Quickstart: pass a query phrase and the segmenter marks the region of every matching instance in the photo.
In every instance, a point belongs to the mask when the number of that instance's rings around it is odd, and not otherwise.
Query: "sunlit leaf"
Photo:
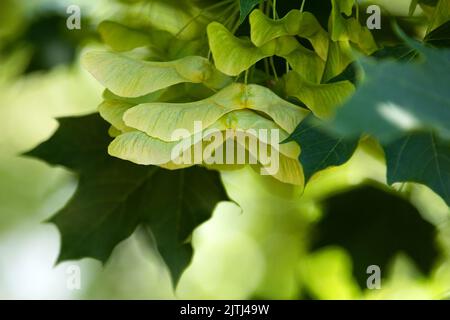
[[[97,52],[93,51],[85,54],[83,58],[84,65],[95,78],[113,93],[123,97],[139,97],[173,85],[185,82],[202,83],[213,88],[219,89],[228,83],[229,79],[214,68],[207,59],[196,56],[189,56],[175,61],[167,62],[152,62],[135,60],[120,54],[105,52]]]
[[[324,60],[326,60],[329,40],[326,32],[320,25],[315,17],[310,12],[301,12],[297,10],[291,10],[286,16],[281,19],[275,20],[268,18],[261,10],[254,10],[250,16],[251,32],[251,39],[254,44],[259,47],[274,39],[284,36],[298,36],[309,40],[317,54]]]
[[[428,32],[430,32],[436,29],[445,23],[450,20],[450,1],[446,0],[439,0],[435,8],[434,7],[434,12],[431,18],[431,20],[430,24],[428,28]]]
[[[224,115],[232,111],[243,109],[249,109],[259,111],[264,113],[270,117],[284,130],[289,133],[293,131],[299,122],[306,116],[308,112],[278,97],[270,90],[264,87],[257,85],[247,85],[235,83],[223,89],[216,94],[204,100],[190,103],[155,103],[143,104],[136,106],[125,113],[124,120],[127,125],[131,127],[147,133],[150,136],[158,138],[165,141],[174,141],[179,140],[171,135],[178,129],[184,129],[193,134],[198,133],[200,129],[195,128],[195,121],[201,121],[203,129],[212,125]]]
[[[125,112],[135,105],[123,102],[110,100],[111,101],[105,101],[99,105],[98,110],[103,119],[107,121],[117,129],[123,132],[133,130],[127,126],[123,120],[123,116]]]
[[[136,48],[145,46],[150,44],[150,40],[149,36],[145,33],[139,30],[135,30],[113,21],[104,21],[99,24],[98,29],[104,43],[110,46],[113,50],[118,51],[128,51]]]
[[[410,16],[414,15],[414,13],[416,9],[418,4],[419,4],[419,0],[411,0],[409,8],[409,14]]]
[[[207,29],[208,33],[209,45],[217,68],[224,73],[231,76],[236,76],[248,69],[257,62],[266,57],[270,56],[270,54],[265,54],[255,46],[248,40],[237,38],[221,24],[214,21],[213,23],[209,24]]]
[[[202,13],[202,9],[193,5],[192,1],[166,0],[164,1],[137,1],[126,9],[124,20],[131,25],[143,28],[152,28],[169,32],[173,36],[179,39],[186,40],[192,40],[200,38],[204,35],[204,28],[210,20]]]
[[[247,110],[239,110],[227,114],[214,124],[213,127],[222,130],[232,129],[243,130],[249,134],[256,133],[259,140],[266,144],[271,144],[272,132],[276,131],[279,137],[278,138],[279,142],[285,141],[289,136],[289,134],[272,121],[254,112]],[[295,159],[300,155],[300,147],[294,143],[285,143],[278,145],[271,145],[271,147],[276,148],[283,154],[288,157]],[[259,134],[262,130],[265,134]]]
[[[353,12],[353,8],[355,5],[355,0],[331,0],[332,4],[332,12],[330,18],[329,25],[329,29],[331,26],[331,37],[333,41],[342,41],[349,40],[348,29],[347,31],[346,21],[343,15],[350,17]]]
[[[314,51],[307,49],[300,45],[296,49],[284,57],[292,68],[294,70],[303,77],[307,80],[313,83],[319,83],[321,82],[326,65],[325,61],[320,58]]]
[[[317,84],[307,81],[295,72],[290,72],[284,77],[286,95],[295,97],[305,104],[318,118],[328,118],[334,115],[336,108],[340,106],[354,91],[355,89],[352,83],[348,81],[342,81],[325,84]]]
[[[353,9],[355,6],[355,0],[332,0],[332,12],[329,23],[329,28],[331,35],[331,39],[334,41],[349,41],[355,45],[366,54],[370,54],[377,50],[377,46],[372,35],[366,26],[362,26],[356,18],[352,17]]]
[[[174,151],[177,146],[181,144],[185,147],[181,150],[185,151],[190,150],[194,144],[190,137],[185,141],[167,142],[149,136],[143,132],[137,131],[122,133],[109,145],[108,149],[109,155],[141,165],[155,165],[169,169],[180,169],[202,163],[201,159],[197,160],[190,156],[186,164],[179,163],[181,156],[174,156]]]
[[[279,162],[279,168],[275,174],[269,174],[281,182],[299,186],[303,187],[305,182],[302,165],[300,163],[297,159],[293,159],[289,157],[283,156],[285,155],[280,155]],[[263,172],[267,171],[263,168],[262,168]]]
[[[335,77],[339,75],[347,69],[354,59],[348,41],[338,41],[336,42],[330,42],[324,73],[322,78],[323,82],[327,82]]]

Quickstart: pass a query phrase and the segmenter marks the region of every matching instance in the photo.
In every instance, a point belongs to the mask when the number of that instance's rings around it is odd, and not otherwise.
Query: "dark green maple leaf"
[[[403,253],[408,255],[422,272],[429,273],[438,256],[438,252],[435,241],[436,228],[431,224],[422,218],[417,209],[410,203],[394,193],[384,190],[382,186],[369,185],[335,195],[323,201],[324,211],[323,219],[317,224],[313,245],[314,249],[332,245],[342,246],[352,257],[353,265],[353,275],[362,288],[366,288],[366,282],[368,277],[367,268],[371,265],[379,265],[384,276],[390,263],[397,253]]]
[[[107,133],[109,125],[101,119],[99,115],[95,114],[89,116],[59,119],[60,127],[50,139],[26,154],[43,160],[53,165],[61,165],[79,173],[79,185],[73,197],[50,221],[57,226],[61,234],[61,248],[58,261],[62,261],[90,257],[105,262],[117,244],[131,235],[139,224],[146,225],[151,229],[159,251],[169,268],[175,284],[192,258],[192,248],[187,241],[194,228],[209,218],[217,203],[228,199],[217,172],[198,167],[175,171],[171,171],[152,166],[141,166],[111,157],[106,152],[111,139]]]
[[[262,2],[266,0],[240,0],[240,22],[242,23],[251,12],[255,6]]]
[[[303,167],[305,178],[307,182],[315,173],[328,167],[341,165],[348,161],[353,154],[358,144],[358,139],[350,138],[338,138],[323,129],[324,124],[319,120],[309,116],[303,120],[288,139],[288,141],[295,141],[301,146],[301,153],[299,159]]]
[[[410,181],[425,184],[438,194],[450,205],[450,143],[440,138],[436,134],[429,132],[415,132],[407,135],[389,144],[384,147],[386,156],[387,166],[387,179],[390,184],[397,182],[406,182]]]

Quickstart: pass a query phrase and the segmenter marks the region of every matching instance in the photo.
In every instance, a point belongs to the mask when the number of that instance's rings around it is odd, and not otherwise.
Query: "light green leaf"
[[[326,60],[329,40],[326,32],[320,25],[316,18],[310,12],[301,12],[298,10],[291,10],[284,18],[276,20],[271,19],[264,14],[261,10],[254,10],[250,16],[251,32],[251,40],[258,48],[270,41],[285,36],[298,36],[309,40],[317,53],[323,60]]]
[[[366,54],[369,55],[377,50],[377,46],[370,32],[366,27],[361,25],[357,19],[353,17],[346,18],[342,15],[351,16],[355,4],[355,0],[332,0],[332,11],[329,22],[329,28],[331,35],[331,39],[334,41],[349,41],[357,46],[362,51]]]
[[[329,29],[331,33],[331,39],[334,41],[342,41],[349,40],[349,37],[345,19],[342,15],[351,16],[352,14],[353,8],[355,4],[355,0],[331,0],[332,4],[332,10],[329,22]]]
[[[113,156],[142,165],[156,165],[173,170],[200,164],[213,168],[219,168],[223,170],[238,169],[245,163],[237,164],[239,162],[228,163],[227,152],[230,146],[225,143],[227,139],[226,129],[236,129],[233,144],[233,154],[236,155],[237,146],[246,151],[245,164],[252,164],[251,159],[261,164],[252,166],[260,173],[266,172],[282,182],[299,185],[303,185],[304,181],[302,168],[297,159],[300,153],[298,145],[293,142],[282,144],[277,144],[289,136],[271,122],[258,115],[246,110],[239,110],[231,113],[203,132],[176,142],[166,142],[149,136],[142,132],[137,131],[124,133],[117,137],[109,146],[109,153]],[[269,154],[278,153],[279,170],[275,173],[265,171],[262,164],[266,160],[259,155],[259,148],[267,148]],[[280,139],[276,145],[271,144],[271,132],[269,131],[266,139],[259,135],[259,129],[278,129]],[[212,154],[206,152],[207,148],[211,150],[221,150],[220,163],[210,163]],[[221,137],[221,144],[215,145],[216,141],[209,140],[208,136],[213,128]],[[236,137],[249,137],[254,133],[239,131],[249,129],[255,130],[254,140],[256,145],[248,145],[248,140]],[[195,152],[199,152],[196,157]],[[216,156],[213,161],[217,160]]]
[[[117,137],[123,133],[122,131],[113,126],[110,126],[109,130],[108,128],[108,135],[113,138]]]
[[[279,161],[279,168],[275,175],[271,175],[276,179],[284,183],[295,185],[303,187],[305,182],[304,176],[303,169],[298,159],[294,159],[280,154]],[[260,173],[262,168],[264,173],[264,168],[259,167]]]
[[[214,21],[213,23],[209,24],[207,30],[210,48],[217,68],[224,73],[231,76],[236,76],[248,69],[257,62],[271,55],[269,54],[265,54],[255,46],[253,45],[251,41],[237,38],[221,24]]]
[[[305,104],[318,118],[329,118],[334,115],[336,108],[342,104],[355,90],[355,89],[352,83],[348,81],[342,81],[325,84],[318,84],[312,83],[302,78],[300,75],[295,72],[290,72],[284,77],[286,95],[295,97]]]
[[[110,21],[102,21],[98,27],[98,31],[104,43],[110,46],[113,50],[118,51],[128,51],[140,47],[146,46],[150,44],[150,37],[145,33],[139,30],[135,30],[123,25],[116,22]]]
[[[434,30],[436,29],[445,23],[450,20],[450,1],[446,0],[439,0],[434,10],[432,15],[430,24],[428,28],[427,33],[429,33]]]
[[[133,50],[133,49],[145,47],[148,52],[145,59],[153,59],[157,61],[169,61],[193,55],[206,55],[207,52],[204,39],[187,41],[176,38],[168,32],[152,28],[134,29],[114,21],[107,20],[100,23],[98,30],[103,42],[115,51],[122,52]]]
[[[165,141],[176,141],[177,139],[172,136],[175,130],[180,129],[186,129],[192,134],[198,133],[200,129],[195,128],[195,121],[201,121],[203,128],[209,127],[226,114],[232,111],[242,109],[250,109],[262,112],[270,117],[283,129],[289,133],[293,131],[299,122],[306,116],[308,112],[276,96],[270,89],[256,85],[247,85],[236,83],[223,89],[216,94],[206,99],[200,101],[189,103],[152,103],[139,105],[127,111],[124,116],[124,120],[127,126],[137,129],[146,133],[150,136],[158,138]]]
[[[195,6],[191,1],[166,0],[164,1],[138,1],[131,6],[128,6],[126,19],[130,24],[148,28],[149,27],[168,32],[179,39],[186,40],[193,40],[204,36],[204,29],[210,20],[202,13],[202,9]]]
[[[353,55],[348,41],[338,41],[336,42],[330,42],[330,45],[324,73],[322,79],[323,82],[327,82],[337,76],[344,72],[347,67],[354,61]]]
[[[196,145],[191,137],[184,139],[184,141],[168,142],[151,137],[140,131],[133,131],[124,133],[115,138],[108,148],[108,153],[112,156],[138,164],[143,165],[154,165],[174,170],[193,166],[197,164],[201,164],[201,161],[195,161],[195,159],[191,157],[186,161],[186,165],[180,164],[182,162],[176,162],[181,158],[178,156],[173,156],[173,151],[178,145],[182,144],[183,146],[182,152],[192,149],[192,145]]]
[[[211,23],[208,27],[208,34],[211,51],[217,68],[224,73],[232,76],[236,76],[248,69],[262,59],[276,55],[285,58],[292,66],[295,71],[303,74],[314,82],[319,82],[325,67],[325,61],[321,59],[318,54],[301,46],[293,36],[284,36],[276,37],[266,42],[259,47],[255,46],[251,41],[244,39],[237,38],[222,25],[218,23]]]
[[[320,58],[315,52],[305,48],[303,46],[299,45],[296,50],[287,55],[283,56],[288,62],[292,68],[294,70],[303,77],[307,80],[313,83],[320,83],[326,66],[325,61]]]
[[[143,103],[153,102],[157,100],[159,100],[163,98],[167,95],[171,88],[174,88],[178,86],[176,85],[172,87],[165,89],[159,90],[148,94],[144,96],[136,97],[135,98],[123,97],[116,95],[109,90],[105,89],[102,95],[103,99],[106,101],[118,101],[135,105]]]
[[[207,59],[196,56],[190,56],[177,60],[169,62],[152,62],[135,60],[120,54],[107,52],[98,52],[95,51],[86,53],[83,57],[83,63],[87,70],[103,85],[115,94],[124,97],[139,97],[173,85],[185,82],[199,83],[203,83],[207,86],[217,89],[222,87],[228,83],[229,79],[214,68]]]
[[[133,130],[133,129],[128,127],[123,120],[124,113],[135,105],[123,102],[112,100],[108,100],[103,102],[99,105],[98,110],[103,119],[107,121],[112,125],[118,130],[123,132]]]
[[[148,135],[166,141],[176,141],[180,139],[172,136],[176,130],[183,129],[188,130],[191,134],[195,134],[212,125],[220,118],[227,113],[240,108],[240,98],[242,94],[242,89],[240,85],[234,84],[220,91],[214,95],[204,100],[188,103],[162,103],[158,102],[138,105],[126,112],[123,119],[128,126],[144,132]],[[195,128],[195,121],[200,121],[203,127],[199,128]]]
[[[234,111],[227,114],[217,121],[212,127],[224,131],[228,129],[233,129],[244,130],[250,134],[252,130],[258,133],[262,130],[267,133],[267,137],[257,134],[256,138],[266,144],[271,144],[272,131],[277,131],[279,137],[279,141],[284,141],[289,137],[289,133],[282,129],[272,121],[256,113],[249,110],[237,110],[239,111]],[[300,147],[294,143],[284,143],[279,145],[271,145],[271,147],[275,148],[280,152],[286,156],[295,159],[300,155]]]
[[[411,16],[415,14],[414,13],[416,9],[418,4],[419,4],[419,0],[411,0],[411,2],[409,8],[409,13],[407,13]]]
[[[370,55],[379,49],[371,33],[367,27],[362,26],[356,19],[352,18],[347,21],[347,28],[350,42],[357,45],[357,46],[365,55]]]
[[[308,111],[282,99],[275,94],[270,89],[257,85],[249,85],[244,88],[244,92],[241,103],[247,108],[261,112],[267,115],[273,119],[273,121],[286,131],[286,132],[291,133],[296,127],[309,113]]]
[[[262,53],[268,56],[272,56],[276,55],[281,57],[285,57],[293,52],[301,46],[295,38],[291,36],[284,36],[272,40],[261,46],[259,49]]]

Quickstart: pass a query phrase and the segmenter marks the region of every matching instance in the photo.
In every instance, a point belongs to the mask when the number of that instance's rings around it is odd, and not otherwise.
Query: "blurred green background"
[[[59,249],[59,234],[54,226],[43,222],[64,205],[74,192],[77,183],[76,176],[63,168],[56,168],[20,155],[50,137],[57,127],[56,117],[93,113],[101,99],[102,88],[79,66],[79,56],[86,50],[100,46],[96,33],[96,24],[115,11],[115,2],[105,0],[92,1],[72,0],[1,0],[0,6],[0,299],[248,299],[252,298],[291,299],[442,299],[450,297],[450,238],[449,209],[441,199],[425,187],[412,184],[395,186],[393,192],[385,189],[385,162],[371,141],[363,141],[351,161],[342,167],[329,169],[314,178],[301,196],[294,188],[260,176],[247,169],[223,173],[222,177],[228,192],[241,206],[228,202],[219,204],[210,220],[199,227],[191,238],[196,254],[174,293],[166,267],[141,230],[119,245],[106,265],[90,259],[54,265]],[[383,257],[381,290],[368,290],[364,285],[365,262],[370,264],[372,257]],[[66,29],[67,7],[73,4],[80,5],[82,12],[82,30]],[[81,269],[81,290],[67,289],[68,268],[74,264]],[[407,15],[409,1],[380,1],[390,12],[397,15]],[[405,245],[388,241],[393,234],[408,240]],[[362,207],[374,202],[373,215]],[[376,232],[367,228],[371,222]]]

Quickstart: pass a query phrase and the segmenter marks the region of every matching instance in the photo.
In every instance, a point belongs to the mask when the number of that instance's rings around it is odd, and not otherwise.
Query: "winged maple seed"
[[[174,39],[170,30],[146,32],[143,28],[123,24],[118,21],[108,21],[101,24],[100,31],[105,41],[115,52],[89,52],[84,57],[84,65],[100,83],[106,87],[105,100],[99,107],[100,114],[113,126],[111,133],[115,138],[108,149],[111,155],[140,164],[157,165],[172,169],[179,169],[198,164],[211,167],[211,163],[232,169],[247,164],[284,182],[304,185],[303,171],[299,160],[300,148],[293,142],[280,145],[276,138],[272,141],[253,135],[246,135],[251,143],[242,143],[242,136],[238,139],[235,133],[251,129],[276,131],[282,142],[310,112],[284,99],[277,95],[296,97],[303,101],[309,109],[319,117],[329,117],[333,112],[335,107],[353,92],[353,85],[348,81],[341,81],[328,84],[322,83],[342,72],[352,60],[348,49],[352,41],[368,52],[376,48],[371,36],[361,25],[343,19],[339,23],[359,32],[358,41],[340,35],[341,30],[332,30],[333,38],[324,30],[312,14],[294,9],[283,18],[275,20],[268,17],[260,10],[256,9],[250,14],[251,36],[249,40],[237,37],[233,34],[238,18],[209,21],[206,15],[195,21],[195,28],[190,23],[187,28],[178,31]],[[248,73],[257,62],[277,56],[284,59],[291,70],[274,83],[282,88],[277,94]],[[145,57],[136,58],[133,49],[143,47],[156,47],[155,39],[161,40],[165,51],[173,54],[166,55],[164,61],[155,58],[153,50]],[[222,132],[220,140],[213,142],[191,137],[199,134],[205,136],[205,132],[214,130]],[[222,152],[206,155],[202,151],[195,157],[193,151],[198,148],[212,150],[225,145],[227,140],[230,147],[223,148]],[[186,38],[204,43],[197,49],[183,47]],[[131,40],[126,46],[117,44],[114,34],[126,35]],[[307,38],[312,44],[313,50],[306,49],[296,38]],[[261,170],[262,163],[280,163],[270,170]],[[212,60],[201,56],[209,46]],[[234,155],[236,147],[242,154],[239,162]],[[336,55],[344,57],[330,62],[329,56]],[[194,125],[201,121],[200,130]],[[181,130],[185,131],[183,135],[175,135]],[[202,37],[206,31],[208,42]],[[269,152],[264,155],[264,145]],[[239,76],[245,72],[245,80]],[[182,155],[175,151],[184,150]],[[269,158],[278,160],[267,162]]]

